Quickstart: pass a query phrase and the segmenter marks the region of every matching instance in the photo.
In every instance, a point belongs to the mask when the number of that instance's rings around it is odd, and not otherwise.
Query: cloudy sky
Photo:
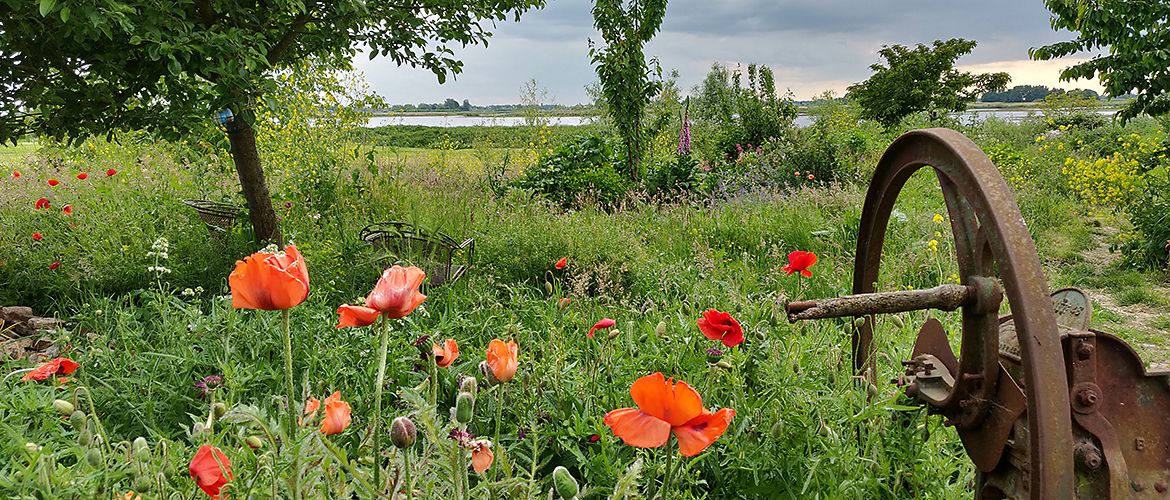
[[[797,99],[809,99],[829,89],[841,94],[848,85],[864,80],[870,75],[869,65],[879,61],[876,51],[884,44],[911,44],[956,37],[978,40],[979,47],[958,62],[963,69],[982,71],[1008,71],[1014,83],[1101,89],[1095,82],[1058,83],[1058,71],[1076,60],[1049,62],[1028,61],[1027,49],[1071,37],[1068,33],[1056,33],[1049,27],[1049,14],[1039,0],[671,0],[660,32],[646,48],[647,57],[657,57],[665,71],[679,70],[681,87],[688,90],[701,81],[714,61],[730,65],[754,63],[767,65],[775,71],[778,87],[791,89]],[[383,59],[355,58],[358,68],[364,72],[372,87],[393,103],[441,102],[449,97],[478,104],[516,103],[523,83],[533,78],[548,91],[549,101],[562,105],[589,102],[584,85],[597,80],[588,58],[588,39],[600,39],[592,24],[590,0],[550,0],[544,10],[527,13],[520,22],[498,24],[488,47],[468,47],[455,52],[465,63],[464,72],[441,86],[429,71],[397,66]]]

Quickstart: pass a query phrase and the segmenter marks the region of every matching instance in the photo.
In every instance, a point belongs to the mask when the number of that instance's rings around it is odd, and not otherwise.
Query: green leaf
[[[60,11],[60,18],[63,23],[67,23],[70,17],[71,12],[70,7],[64,5]]]
[[[47,17],[48,14],[51,13],[56,4],[56,0],[41,0],[39,6],[39,12],[42,17]]]

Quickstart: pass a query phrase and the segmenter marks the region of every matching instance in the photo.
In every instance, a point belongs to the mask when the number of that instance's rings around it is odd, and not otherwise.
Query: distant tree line
[[[1043,100],[1050,95],[1062,95],[1067,93],[1090,99],[1099,99],[1100,95],[1096,91],[1087,89],[1079,89],[1067,90],[1059,88],[1051,88],[1041,85],[1018,85],[1004,91],[986,93],[979,101],[984,102],[1034,102]]]
[[[466,98],[461,102],[449,97],[444,103],[392,104],[386,109],[367,109],[362,111],[423,112],[450,111],[473,112],[514,112],[531,108],[531,105],[513,104],[472,105]],[[594,107],[589,104],[564,105],[552,104],[539,104],[540,111],[585,111],[590,110]]]

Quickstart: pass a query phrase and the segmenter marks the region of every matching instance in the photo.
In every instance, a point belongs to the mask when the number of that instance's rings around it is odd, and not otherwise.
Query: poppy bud
[[[248,436],[245,440],[246,445],[253,449],[258,449],[262,447],[263,443],[260,437],[254,435],[252,436]]]
[[[484,377],[486,382],[490,385],[498,385],[500,382],[495,376],[489,364],[485,361],[480,363],[479,368],[481,373]]]
[[[478,385],[476,377],[464,377],[461,381],[459,387],[460,392],[470,393],[473,397],[476,396],[477,392]]]
[[[133,441],[132,446],[133,452],[136,457],[141,456],[149,457],[150,449],[147,440],[143,437],[139,436]]]
[[[195,422],[192,427],[192,436],[200,436],[207,431],[207,427],[201,422]]]
[[[723,356],[723,351],[717,348],[711,348],[706,350],[707,361],[712,364],[716,364],[720,362]]]
[[[724,369],[731,369],[732,365],[728,362],[724,360],[721,360],[716,363],[716,367],[717,366]]]
[[[861,328],[865,325],[866,319],[865,317],[858,317],[854,320],[853,324],[856,329],[860,329]]]
[[[904,323],[900,315],[894,314],[895,315],[891,315],[891,320],[897,328],[902,328],[904,327]]]
[[[133,483],[134,490],[139,493],[146,493],[150,491],[152,483],[151,478],[147,475],[143,475],[136,478]]]
[[[567,297],[559,299],[557,305],[559,310],[565,310],[571,304],[571,299]]]
[[[78,440],[80,445],[87,447],[91,446],[94,442],[94,435],[87,424],[79,433]]]
[[[53,401],[52,405],[60,414],[64,415],[68,415],[72,414],[75,410],[73,404],[68,401],[58,399]]]
[[[456,402],[456,419],[459,423],[466,424],[472,420],[474,408],[474,398],[470,393],[462,392],[458,396]]]
[[[780,440],[783,436],[784,426],[782,420],[777,420],[771,427],[770,432],[772,439]]]
[[[41,447],[34,443],[30,442],[26,442],[24,446],[25,451],[30,455],[34,455],[41,451]]]
[[[392,421],[390,432],[392,442],[397,448],[402,449],[411,447],[415,442],[417,434],[416,428],[412,421],[406,417],[398,417]]]
[[[220,402],[212,404],[212,410],[216,418],[223,417],[226,413],[227,409],[225,404]]]
[[[655,332],[658,337],[662,338],[666,338],[667,328],[667,323],[663,320],[658,323],[655,328]]]
[[[69,420],[74,429],[79,431],[85,428],[87,421],[87,417],[85,413],[79,410],[74,410],[70,416]]]
[[[562,499],[569,500],[576,498],[580,490],[578,482],[566,468],[562,466],[557,466],[553,472],[553,482],[557,493]]]
[[[611,330],[607,335],[608,340],[612,340],[618,337],[621,333],[621,331],[617,329],[613,329],[615,330]]]
[[[544,281],[544,286],[545,290],[548,295],[552,295],[554,290],[553,286],[550,282],[546,281],[545,283]]]
[[[98,448],[94,447],[89,449],[86,453],[85,457],[87,462],[91,466],[96,467],[102,464],[103,460],[102,454]]]

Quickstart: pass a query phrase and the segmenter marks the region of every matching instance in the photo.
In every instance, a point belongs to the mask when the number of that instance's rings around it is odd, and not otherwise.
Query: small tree
[[[849,87],[849,97],[861,106],[863,118],[876,120],[888,128],[894,127],[906,117],[917,112],[927,111],[934,122],[947,113],[964,111],[968,103],[991,91],[1003,91],[1011,77],[1006,73],[975,74],[956,70],[954,66],[958,58],[971,52],[978,45],[974,40],[953,39],[945,41],[936,40],[931,46],[918,44],[912,49],[902,45],[883,46],[879,53],[886,61],[886,65],[876,64],[869,66],[875,73],[866,81]]]
[[[655,77],[661,73],[655,61],[648,65],[643,52],[644,45],[658,32],[666,10],[667,0],[597,0],[592,11],[596,27],[607,44],[599,48],[590,41],[590,55],[600,80],[604,97],[618,133],[622,137],[627,174],[629,178],[635,180],[640,176],[641,164],[648,143],[643,118],[646,103],[660,92],[660,84]]]
[[[1136,0],[1109,2],[1091,2],[1083,0],[1046,0],[1045,4],[1053,14],[1051,21],[1054,30],[1066,29],[1079,34],[1074,40],[1060,42],[1030,50],[1030,57],[1039,60],[1051,60],[1082,52],[1091,52],[1108,47],[1108,53],[1064,69],[1061,74],[1061,80],[1068,80],[1100,78],[1108,96],[1117,97],[1134,92],[1138,97],[1123,108],[1119,115],[1124,121],[1145,112],[1156,117],[1170,112],[1170,44],[1170,3],[1163,0]]]
[[[360,46],[368,47],[370,57],[383,56],[398,64],[429,68],[442,83],[448,74],[458,73],[462,66],[448,46],[482,43],[492,34],[480,23],[502,20],[543,5],[545,0],[417,0],[407,4],[382,0],[274,0],[260,3],[213,0],[162,2],[150,0],[8,0],[0,4],[0,141],[11,142],[31,133],[78,140],[94,134],[110,135],[120,129],[145,129],[175,138],[207,125],[214,113],[227,107],[235,116],[226,126],[232,155],[258,240],[278,236],[275,217],[256,146],[254,129],[256,104],[277,85],[277,73],[311,57],[336,69],[347,69]]]

